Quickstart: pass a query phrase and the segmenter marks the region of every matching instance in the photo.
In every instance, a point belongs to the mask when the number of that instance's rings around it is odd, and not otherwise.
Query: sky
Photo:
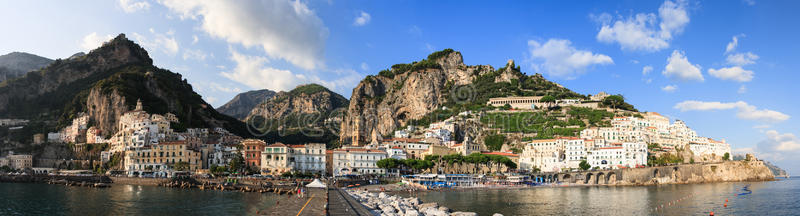
[[[800,92],[799,56],[800,18],[800,2],[748,0],[714,1],[485,1],[290,1],[286,0],[194,1],[169,0],[69,1],[1,1],[0,15],[5,30],[0,36],[0,53],[20,51],[55,59],[68,57],[76,52],[87,52],[120,33],[146,48],[157,66],[182,74],[211,105],[220,106],[240,92],[259,89],[285,91],[306,83],[319,83],[349,98],[355,85],[362,79],[394,64],[418,61],[434,51],[450,48],[460,51],[467,65],[488,64],[498,68],[513,58],[526,74],[541,73],[547,78],[582,94],[594,94],[600,91],[622,95],[641,111],[653,111],[685,122],[702,136],[727,140],[736,153],[753,152],[758,157],[772,161],[793,173],[800,173],[800,159],[792,156],[800,153],[800,125],[793,117],[800,114],[796,92]]]

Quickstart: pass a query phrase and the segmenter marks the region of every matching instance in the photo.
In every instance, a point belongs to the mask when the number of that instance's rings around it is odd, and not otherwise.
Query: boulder
[[[452,216],[476,216],[479,214],[472,212],[455,212],[450,215]]]

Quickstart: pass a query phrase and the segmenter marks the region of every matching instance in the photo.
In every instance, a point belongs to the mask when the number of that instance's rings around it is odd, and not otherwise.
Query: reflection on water
[[[426,192],[415,194],[425,202],[436,202],[453,210],[477,212],[481,215],[490,215],[497,212],[506,215],[707,215],[712,210],[717,215],[800,215],[800,180],[790,179],[781,181],[749,183],[744,182],[654,186],[609,187],[545,187],[517,190],[479,190],[432,192]],[[753,193],[748,195],[736,196],[748,183]],[[728,199],[728,207],[724,207],[725,199]]]
[[[166,188],[150,186],[115,185],[110,188],[94,188],[72,187],[60,185],[5,183],[0,183],[0,215],[165,215],[239,215],[254,214],[259,210],[268,208],[275,204],[278,198],[275,194],[246,193],[229,191],[206,191]]]
[[[507,215],[706,215],[712,210],[718,215],[800,215],[800,179],[791,179],[780,181],[747,183],[743,182],[639,187],[580,187],[558,188],[546,187],[518,190],[480,190],[437,192],[425,192],[416,194],[424,201],[434,202],[458,211],[470,211],[485,215],[500,213]],[[0,183],[0,215],[248,215],[273,206],[279,197],[273,194],[247,193],[224,191],[201,191],[147,186],[117,185],[103,189],[41,184]],[[753,193],[737,197],[733,195],[743,192],[742,188],[749,184]],[[725,199],[729,199],[728,207],[723,207]],[[662,205],[666,207],[655,210]]]

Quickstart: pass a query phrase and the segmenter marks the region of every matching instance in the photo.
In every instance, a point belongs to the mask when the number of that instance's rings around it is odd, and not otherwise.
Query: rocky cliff
[[[238,119],[241,120],[245,120],[252,110],[258,105],[270,99],[272,99],[276,92],[266,89],[261,90],[255,90],[242,93],[238,94],[231,100],[225,104],[215,109],[219,112]]]
[[[618,185],[645,185],[668,184],[702,183],[717,182],[740,181],[761,181],[774,179],[774,176],[768,167],[761,161],[728,161],[722,163],[700,164],[688,164],[666,167],[660,167],[636,169],[630,169],[622,172],[622,180],[615,183]]]
[[[58,123],[54,129],[60,128],[67,124],[80,113],[87,113],[90,118],[90,124],[99,127],[106,136],[116,131],[116,120],[123,113],[131,109],[139,98],[143,101],[145,111],[156,114],[174,113],[182,123],[174,125],[178,128],[193,127],[223,127],[242,135],[247,135],[243,122],[217,112],[198,95],[181,75],[153,66],[152,60],[144,49],[126,38],[123,33],[86,55],[77,55],[65,60],[58,60],[39,71],[31,72],[0,87],[0,118],[21,118],[42,121],[58,119]]]
[[[302,114],[323,114],[318,121],[324,120],[328,114],[337,109],[345,107],[349,101],[342,96],[318,84],[308,84],[299,86],[288,92],[278,92],[272,99],[255,106],[246,118],[249,119],[256,117],[260,117],[266,119],[284,119],[289,118],[293,115]]]
[[[460,52],[449,49],[433,53],[426,59],[408,64],[397,64],[375,76],[368,76],[354,88],[347,111],[347,117],[343,120],[340,135],[345,143],[356,131],[367,142],[390,134],[396,129],[417,120],[426,119],[427,123],[437,119],[428,115],[445,107],[455,110],[464,110],[485,105],[489,97],[516,96],[531,96],[552,95],[558,98],[569,97],[585,97],[559,85],[546,80],[539,74],[528,76],[522,73],[511,59],[503,68],[495,70],[491,65],[466,65]]]

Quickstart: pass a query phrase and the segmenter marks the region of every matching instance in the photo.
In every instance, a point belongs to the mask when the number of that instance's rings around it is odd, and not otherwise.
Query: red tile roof
[[[518,157],[518,155],[516,154],[504,152],[490,152],[486,153],[482,153],[482,154],[491,155],[497,155],[509,157]]]
[[[275,143],[273,144],[272,144],[266,147],[286,147],[286,145],[282,143]]]

